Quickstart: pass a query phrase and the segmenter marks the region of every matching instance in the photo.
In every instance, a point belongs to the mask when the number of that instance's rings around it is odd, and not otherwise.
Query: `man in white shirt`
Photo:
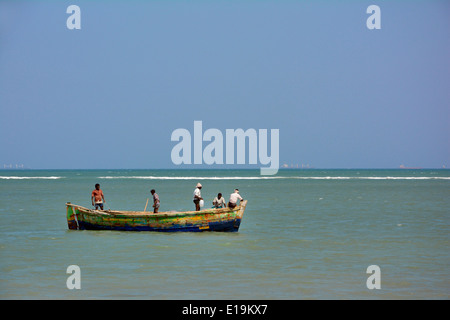
[[[193,197],[193,201],[195,205],[196,209],[196,211],[200,211],[200,203],[199,205],[200,200],[204,200],[203,199],[201,196],[201,191],[202,185],[199,183],[198,183],[195,190],[194,189]]]
[[[234,193],[231,194],[230,197],[228,205],[228,207],[232,209],[236,207],[237,203],[238,200],[243,201],[243,199],[239,194],[239,190],[235,188]]]
[[[218,193],[218,196],[213,200],[213,204],[214,208],[218,209],[219,208],[224,208],[226,207],[226,203],[221,193]]]

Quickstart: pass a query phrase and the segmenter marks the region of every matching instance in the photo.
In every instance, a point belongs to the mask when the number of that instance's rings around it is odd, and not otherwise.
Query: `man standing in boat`
[[[93,207],[94,206],[95,206],[95,210],[98,210],[99,206],[102,211],[103,209],[103,202],[105,202],[104,194],[100,188],[100,184],[97,183],[95,186],[95,190],[92,191],[91,199]],[[95,205],[94,203],[95,200]]]
[[[152,188],[151,193],[153,196],[153,205],[154,211],[152,212],[157,213],[158,213],[158,210],[160,206],[160,200],[158,194],[157,195],[154,189],[153,190]]]
[[[202,196],[201,198],[201,193],[202,185],[199,183],[198,183],[195,190],[194,189],[193,197],[193,201],[195,205],[196,211],[200,211],[200,200],[203,200]]]
[[[239,194],[239,190],[235,188],[234,193],[231,194],[230,197],[228,204],[228,207],[232,209],[233,209],[237,206],[237,202],[238,200],[243,201],[243,199]]]

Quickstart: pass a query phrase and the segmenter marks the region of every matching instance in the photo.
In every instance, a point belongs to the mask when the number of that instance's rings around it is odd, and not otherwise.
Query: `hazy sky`
[[[176,143],[171,141],[171,133],[178,128],[185,128],[193,133],[194,120],[202,120],[204,129],[280,129],[280,164],[303,163],[319,168],[396,168],[400,165],[426,167],[450,166],[450,1],[287,1],[0,1],[0,166],[19,163],[31,168],[172,168],[171,151]],[[381,10],[381,30],[369,30],[366,26],[367,6],[377,4]],[[66,8],[73,3],[81,8],[81,30],[68,30]]]

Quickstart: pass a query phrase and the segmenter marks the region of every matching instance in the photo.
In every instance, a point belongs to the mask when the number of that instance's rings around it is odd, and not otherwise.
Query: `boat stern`
[[[77,215],[76,208],[72,206],[70,202],[67,202],[66,205],[66,213],[67,217],[68,229],[73,230],[78,230],[79,228],[77,219]]]

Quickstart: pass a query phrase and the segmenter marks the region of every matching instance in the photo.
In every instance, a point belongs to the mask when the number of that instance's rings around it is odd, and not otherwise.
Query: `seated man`
[[[218,196],[213,200],[213,204],[214,208],[219,209],[217,208],[222,208],[226,207],[226,203],[221,193],[218,193]]]
[[[238,200],[243,201],[243,199],[239,194],[239,190],[235,188],[234,193],[231,194],[230,197],[228,204],[228,206],[230,209],[234,209],[237,205],[237,202]]]

